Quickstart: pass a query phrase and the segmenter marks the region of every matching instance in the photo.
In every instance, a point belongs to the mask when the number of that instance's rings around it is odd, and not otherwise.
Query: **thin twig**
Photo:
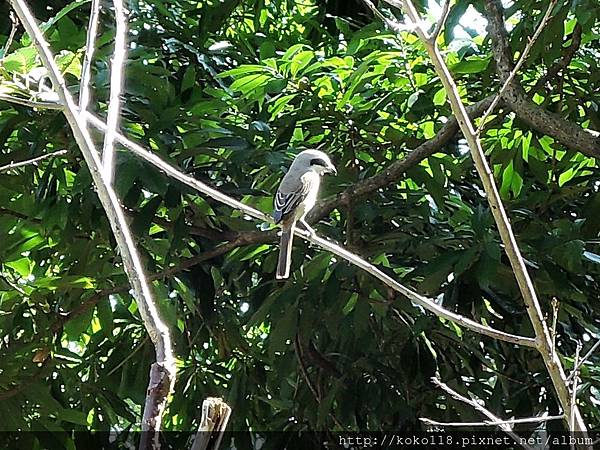
[[[63,110],[65,106],[60,103],[36,101],[25,99],[6,94],[0,94],[0,101],[5,101],[11,103],[18,104],[24,106],[35,108],[47,109],[58,110]]]
[[[434,29],[429,37],[430,42],[435,42],[439,36],[443,28],[448,16],[450,8],[450,0],[444,0],[444,4],[443,8],[442,13],[436,24]]]
[[[100,0],[92,0],[89,20],[85,54],[82,66],[81,78],[79,96],[79,107],[80,111],[86,111],[88,108],[91,96],[90,84],[91,78],[93,57],[95,50],[95,43],[98,31],[100,11]]]
[[[571,40],[572,42],[570,46],[562,51],[564,52],[560,60],[559,60],[551,67],[547,70],[546,74],[539,79],[533,87],[529,90],[529,94],[535,93],[562,70],[568,67],[573,58],[577,52],[581,44],[582,32],[582,27],[580,23],[576,23],[573,31]]]
[[[146,335],[142,341],[131,351],[128,353],[126,357],[122,360],[107,373],[106,373],[105,377],[107,378],[109,377],[118,370],[140,350],[147,343],[149,339],[148,335]]]
[[[106,213],[121,255],[123,266],[132,288],[142,319],[156,350],[156,362],[151,367],[150,378],[141,427],[143,431],[153,431],[155,443],[158,443],[158,432],[161,427],[161,421],[168,397],[174,386],[176,369],[175,359],[173,354],[169,329],[161,319],[138,252],[126,218],[118,198],[111,185],[105,182],[100,172],[101,162],[83,117],[68,90],[64,79],[57,65],[48,44],[27,5],[26,0],[11,0],[12,5],[33,42],[64,107],[63,111],[90,171],[98,196]]]
[[[559,309],[559,302],[557,298],[553,296],[551,305],[552,307],[553,317],[551,330],[551,335],[552,343],[551,348],[553,353],[556,354],[556,337],[557,331],[556,333],[558,315]]]
[[[376,16],[391,30],[396,33],[400,33],[402,31],[402,27],[397,23],[389,19],[381,13],[373,3],[369,0],[362,0],[374,14]]]
[[[574,369],[574,374],[571,392],[570,418],[570,425],[569,429],[572,433],[575,428],[575,422],[574,424],[575,416],[574,410],[576,406],[577,391],[579,379],[579,373],[578,369]],[[574,367],[578,367],[579,363],[580,352],[582,347],[580,342],[577,342],[576,352],[574,362]],[[575,445],[572,441],[570,445],[571,450],[575,450]]]
[[[558,0],[552,0],[549,5],[534,34],[528,41],[514,68],[504,82],[500,90],[496,95],[492,103],[482,117],[475,134],[479,135],[485,126],[487,118],[493,111],[510,84],[513,80],[524,63],[537,39],[541,33],[547,22],[553,9],[556,5]]]
[[[567,378],[567,382],[571,381],[575,375],[575,373],[579,371],[580,367],[587,361],[598,347],[600,347],[600,338],[590,349],[578,362],[576,365],[575,363],[572,371]]]
[[[0,172],[6,171],[29,165],[34,165],[43,160],[56,157],[67,153],[67,150],[63,149],[63,150],[56,151],[51,153],[42,155],[31,159],[22,161],[16,162],[11,163],[4,166],[0,166]]]
[[[564,419],[564,415],[557,415],[553,416],[547,416],[533,417],[495,421],[469,422],[440,422],[427,418],[418,418],[423,422],[429,425],[445,426],[452,427],[482,427],[491,426],[508,425],[530,423],[540,423],[555,420],[560,420]]]
[[[114,155],[115,151],[114,144],[118,130],[121,106],[121,95],[123,88],[124,73],[125,67],[124,67],[127,51],[126,45],[127,29],[127,23],[123,4],[123,0],[113,0],[115,13],[116,29],[114,49],[111,68],[110,96],[107,117],[107,129],[105,133],[102,155],[103,165],[103,175],[105,180],[108,184],[112,184],[114,177]]]
[[[526,444],[517,434],[513,432],[511,427],[504,421],[499,418],[478,402],[476,400],[467,398],[451,388],[436,377],[432,377],[432,382],[447,393],[457,400],[469,405],[482,414],[487,417],[493,422],[497,423],[498,427],[512,438],[516,443],[521,445],[524,448],[528,450],[533,450],[533,448]]]
[[[8,38],[3,49],[2,58],[0,58],[0,62],[5,59],[11,46],[17,31],[19,23],[17,18],[12,10],[9,15],[12,25],[10,33]]]

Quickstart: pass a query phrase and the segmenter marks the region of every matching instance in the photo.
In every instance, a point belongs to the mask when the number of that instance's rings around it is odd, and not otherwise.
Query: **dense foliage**
[[[322,197],[348,192],[351,200],[336,197],[336,208],[314,227],[365,257],[402,281],[459,313],[511,333],[534,335],[467,149],[459,135],[444,140],[429,157],[416,161],[391,183],[352,198],[353,189],[436,135],[452,113],[422,45],[407,31],[400,42],[358,2],[261,0],[167,1],[131,0],[129,48],[122,129],[126,134],[198,178],[268,213],[274,190],[297,148],[322,147],[334,159],[340,175],[324,180]],[[483,337],[426,313],[361,271],[297,240],[291,279],[285,283],[274,280],[277,249],[274,231],[255,242],[203,260],[201,255],[244,233],[267,228],[171,180],[124,150],[118,154],[116,186],[129,215],[165,319],[172,329],[179,369],[176,388],[163,422],[166,430],[195,429],[204,397],[222,395],[234,410],[229,428],[240,430],[421,429],[418,418],[480,420],[471,407],[447,398],[429,382],[435,374],[461,392],[475,394],[501,417],[560,413],[543,362],[534,351]],[[12,430],[137,429],[154,352],[128,288],[108,222],[92,187],[90,175],[61,113],[0,102],[0,166],[66,148],[67,154],[0,174],[0,428]],[[545,312],[552,321],[552,302],[558,304],[557,346],[566,368],[571,368],[578,341],[587,349],[600,337],[600,177],[598,158],[569,148],[531,126],[503,104],[481,137]],[[534,103],[583,128],[600,129],[600,7],[595,0],[561,1],[520,74],[521,84]],[[486,14],[481,0],[459,1],[452,7],[443,39],[444,54],[467,104],[479,101],[500,89],[490,45],[484,29],[469,28],[477,10]],[[77,91],[90,3],[54,0],[31,3],[75,95]],[[17,38],[0,63],[0,92],[23,96],[29,73],[41,65],[29,38],[18,29]],[[112,13],[106,1],[94,73],[99,115],[105,111],[114,31]],[[516,0],[506,11],[513,51],[521,51],[548,1]],[[590,429],[600,429],[600,355],[599,351],[583,366],[579,402]],[[0,43],[7,41],[11,28],[6,4],[1,6]],[[572,49],[566,68],[548,78],[546,73]]]

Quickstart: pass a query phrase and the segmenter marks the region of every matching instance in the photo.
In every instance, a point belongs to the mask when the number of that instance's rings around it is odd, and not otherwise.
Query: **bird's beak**
[[[328,172],[334,174],[332,175],[337,175],[337,171],[336,168],[332,165],[328,168]]]

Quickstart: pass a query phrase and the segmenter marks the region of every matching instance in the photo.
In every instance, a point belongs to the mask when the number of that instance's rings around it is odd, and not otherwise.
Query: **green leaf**
[[[5,69],[10,72],[14,72],[22,74],[28,74],[36,65],[37,50],[32,46],[21,48],[10,54],[2,61],[2,64]]]
[[[482,58],[478,57],[471,57],[461,61],[450,68],[453,73],[458,74],[465,74],[478,73],[482,72],[486,70],[490,62],[491,58],[489,57]]]

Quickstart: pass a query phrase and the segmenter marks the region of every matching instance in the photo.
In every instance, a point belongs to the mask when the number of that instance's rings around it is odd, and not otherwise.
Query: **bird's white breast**
[[[302,174],[302,178],[310,178],[311,189],[308,193],[303,202],[298,206],[297,211],[297,219],[303,219],[307,214],[315,205],[317,198],[319,190],[321,178],[320,175],[313,171],[309,171],[303,175]]]

